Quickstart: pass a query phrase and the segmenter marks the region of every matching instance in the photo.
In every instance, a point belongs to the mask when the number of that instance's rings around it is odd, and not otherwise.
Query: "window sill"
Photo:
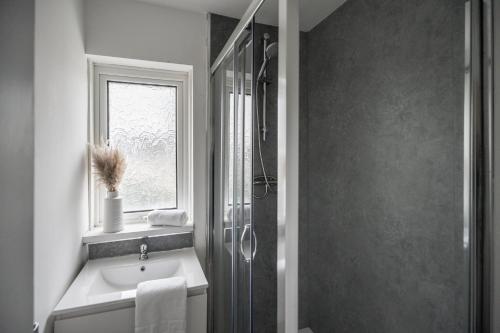
[[[82,244],[107,242],[134,238],[138,238],[150,236],[159,236],[175,234],[189,232],[193,232],[193,225],[188,225],[183,227],[169,226],[151,226],[146,223],[135,223],[131,224],[125,224],[122,231],[114,233],[107,233],[103,232],[102,227],[97,227],[92,230],[85,233],[82,238]]]

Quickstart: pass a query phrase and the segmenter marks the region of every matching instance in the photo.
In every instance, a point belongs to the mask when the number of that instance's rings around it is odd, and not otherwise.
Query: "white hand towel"
[[[135,333],[186,333],[186,309],[187,295],[186,282],[184,277],[172,277],[172,278],[153,280],[139,283],[137,287],[135,315]]]
[[[153,226],[169,225],[172,226],[184,226],[187,222],[188,219],[187,214],[184,210],[173,209],[171,210],[155,210],[150,212],[147,217],[148,222]]]

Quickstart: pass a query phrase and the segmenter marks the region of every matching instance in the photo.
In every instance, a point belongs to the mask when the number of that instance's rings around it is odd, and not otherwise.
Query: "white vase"
[[[123,228],[123,210],[122,199],[119,195],[118,191],[113,192],[108,192],[107,196],[104,200],[103,232],[110,233],[121,231]]]

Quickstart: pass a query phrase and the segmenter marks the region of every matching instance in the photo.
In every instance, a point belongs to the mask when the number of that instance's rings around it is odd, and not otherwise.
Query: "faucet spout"
[[[146,243],[144,243],[140,245],[140,253],[139,260],[143,261],[148,259],[148,247]]]

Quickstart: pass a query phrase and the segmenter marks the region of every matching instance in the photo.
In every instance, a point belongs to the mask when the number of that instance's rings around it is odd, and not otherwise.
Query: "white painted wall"
[[[52,332],[52,324],[47,320],[51,312],[77,273],[83,261],[83,248],[81,244],[81,238],[84,228],[88,223],[87,205],[88,201],[87,192],[86,148],[87,138],[87,76],[83,34],[83,5],[81,0],[38,0],[35,9],[35,187],[34,195],[35,205],[34,268],[35,286],[34,313],[41,326],[40,332]]]
[[[33,0],[0,0],[0,190],[0,332],[29,332],[32,326],[33,306],[33,161],[34,155],[33,138],[33,57],[34,5]]]
[[[207,187],[207,88],[208,66],[207,45],[208,27],[206,15],[147,3],[143,3],[129,0],[85,0],[85,51],[89,54],[155,61],[189,65],[193,66],[193,108],[194,135],[193,139],[194,159],[194,207],[195,247],[201,263],[204,267],[206,250],[205,237],[208,204]]]

